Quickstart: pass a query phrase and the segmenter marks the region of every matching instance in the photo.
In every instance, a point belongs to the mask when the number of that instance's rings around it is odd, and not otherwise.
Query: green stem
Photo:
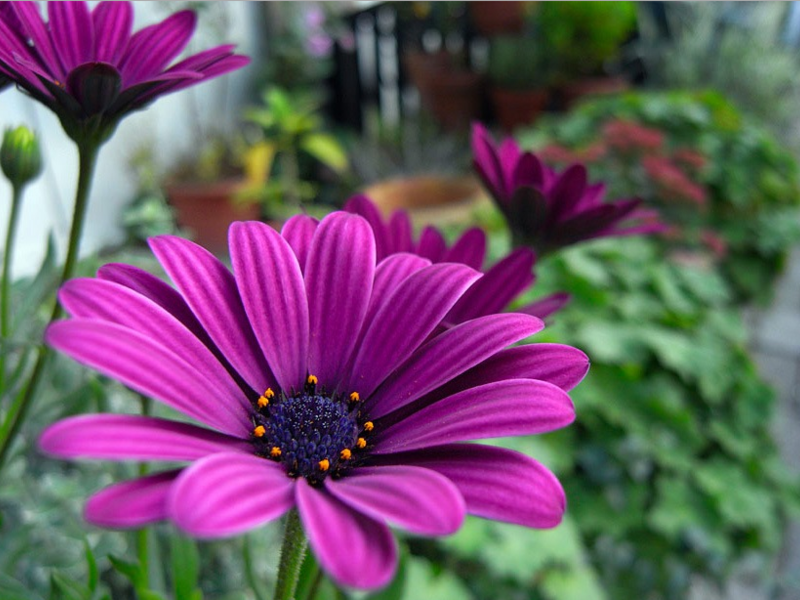
[[[287,514],[284,538],[281,550],[281,554],[274,596],[274,600],[295,600],[294,595],[297,587],[299,575],[305,553],[307,542],[297,510],[293,509]]]
[[[72,277],[79,253],[79,248],[92,181],[97,161],[98,153],[101,146],[100,142],[78,143],[79,161],[79,176],[67,253],[59,286]],[[8,457],[8,452],[22,425],[33,401],[45,370],[45,366],[52,352],[47,346],[41,346],[28,384],[22,387],[16,396],[0,428],[0,471]],[[49,322],[52,322],[62,316],[63,310],[56,299]]]
[[[149,583],[150,566],[148,557],[149,531],[147,527],[143,527],[136,532],[136,538],[137,556],[141,570],[145,575],[146,581]],[[141,414],[144,416],[150,416],[152,402],[150,398],[140,395]],[[148,465],[145,461],[138,464],[138,476],[142,477],[148,474]]]
[[[323,578],[323,574],[322,569],[318,567],[313,581],[309,589],[305,600],[315,600],[316,597]]]
[[[0,336],[3,346],[0,350],[0,390],[5,390],[5,359],[7,351],[6,345],[10,334],[9,294],[11,281],[11,276],[10,272],[16,233],[21,203],[22,191],[25,185],[13,185],[12,201],[3,255],[2,278],[0,282]]]

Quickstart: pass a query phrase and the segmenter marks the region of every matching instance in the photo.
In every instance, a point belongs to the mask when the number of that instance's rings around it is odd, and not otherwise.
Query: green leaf
[[[51,590],[49,600],[88,600],[92,597],[92,592],[80,583],[60,573],[53,573],[51,576]]]
[[[15,579],[4,573],[0,572],[0,597],[4,600],[42,600],[42,597],[25,587],[22,583]]]
[[[341,144],[332,135],[324,133],[316,133],[303,136],[300,142],[300,147],[306,152],[324,164],[337,172],[341,172],[347,169],[348,165],[348,158],[345,150]]]
[[[113,568],[130,581],[135,589],[139,590],[147,588],[147,575],[143,571],[138,563],[134,563],[118,558],[113,555],[108,555],[108,558]]]
[[[402,600],[438,599],[457,600],[472,600],[473,598],[465,584],[457,577],[448,571],[439,571],[431,563],[424,559],[416,557],[409,557],[406,568],[406,582],[404,592],[402,596]]]
[[[86,538],[84,538],[84,553],[87,564],[88,578],[88,588],[92,595],[97,589],[99,578],[97,563],[92,550]]]

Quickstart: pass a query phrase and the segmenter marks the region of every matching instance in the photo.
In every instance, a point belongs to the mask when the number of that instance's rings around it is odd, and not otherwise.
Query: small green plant
[[[295,211],[303,201],[313,200],[318,191],[318,186],[304,168],[303,159],[309,158],[339,174],[349,167],[346,152],[335,137],[324,130],[324,121],[320,112],[320,102],[313,96],[303,93],[290,93],[275,86],[266,90],[263,95],[263,106],[246,111],[246,118],[261,128],[262,140],[249,151],[249,160],[260,165],[259,169],[265,173],[264,183],[255,193],[265,204],[268,214],[280,211],[283,205]]]
[[[523,35],[503,35],[491,38],[488,71],[488,76],[492,83],[502,88],[518,90],[526,90],[544,87],[547,85],[550,75],[546,68],[541,49],[541,41],[536,38]]]

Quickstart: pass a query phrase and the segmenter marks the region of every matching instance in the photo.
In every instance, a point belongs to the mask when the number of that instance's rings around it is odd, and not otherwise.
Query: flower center
[[[327,394],[324,389],[318,389],[316,376],[310,375],[302,392],[286,395],[282,392],[275,394],[270,388],[255,402],[253,419],[254,427],[252,441],[257,455],[282,463],[290,477],[303,477],[313,484],[319,484],[329,475],[337,476],[357,461],[359,453],[367,447],[366,434],[373,429],[373,423],[361,419],[360,400],[358,394],[354,392],[347,396],[340,394]]]

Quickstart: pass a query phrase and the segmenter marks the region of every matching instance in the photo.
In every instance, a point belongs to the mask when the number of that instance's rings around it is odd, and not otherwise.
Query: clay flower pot
[[[166,194],[171,205],[175,208],[178,224],[188,229],[196,242],[215,253],[223,253],[227,252],[228,227],[232,221],[258,220],[260,216],[260,205],[256,203],[246,203],[236,199],[237,193],[243,190],[246,185],[245,179],[236,178],[210,182],[174,182],[166,186]]]
[[[547,89],[518,90],[499,88],[491,88],[491,94],[495,115],[503,130],[510,133],[519,126],[532,124],[548,105],[549,99],[549,93]]]

